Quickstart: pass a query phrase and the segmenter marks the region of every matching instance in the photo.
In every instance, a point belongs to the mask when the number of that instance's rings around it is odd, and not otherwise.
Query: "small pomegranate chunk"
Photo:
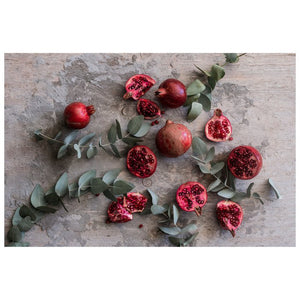
[[[143,211],[146,205],[148,199],[143,195],[139,193],[131,192],[129,193],[127,193],[127,195],[122,197],[118,197],[117,200],[126,210],[132,214],[132,213],[141,212]]]
[[[208,139],[215,142],[222,142],[227,140],[231,138],[232,132],[232,127],[230,122],[228,118],[225,117],[220,109],[216,109],[214,112],[214,116],[208,121],[205,127],[205,132],[207,139]]]
[[[130,172],[134,175],[141,178],[145,178],[149,177],[155,172],[157,165],[157,159],[155,155],[152,151],[151,149],[146,146],[142,145],[138,145],[130,149],[127,156],[127,167]]]
[[[236,230],[241,224],[243,217],[243,211],[240,205],[232,201],[228,200],[223,200],[219,202],[218,201],[216,210],[217,214],[217,218],[222,228],[230,231],[233,237],[235,236],[235,232]]]
[[[157,118],[160,117],[161,113],[159,106],[154,102],[150,100],[141,98],[141,99],[138,100],[137,107],[137,111],[139,115],[143,115],[145,120],[152,120]]]
[[[150,76],[143,74],[138,74],[133,76],[126,82],[125,86],[126,92],[123,97],[125,100],[131,98],[135,99],[133,100],[137,100],[139,99],[155,84],[155,80],[150,77]]]
[[[168,120],[165,126],[159,130],[156,136],[156,145],[160,153],[168,157],[177,157],[183,155],[190,147],[192,143],[192,135],[188,128],[182,124],[173,123],[172,121]]]
[[[228,157],[227,163],[230,171],[236,178],[244,180],[252,179],[254,177],[259,173],[262,167],[262,158],[260,153],[254,148],[250,146],[238,146],[231,151]]]
[[[108,222],[121,223],[127,222],[131,220],[132,220],[132,214],[127,210],[119,203],[115,201],[113,201],[108,208]]]
[[[177,191],[176,198],[177,202],[181,209],[185,210],[186,211],[195,211],[195,212],[199,217],[201,215],[202,211],[202,207],[206,204],[207,200],[207,193],[206,189],[203,185],[198,182],[186,182],[179,187]]]

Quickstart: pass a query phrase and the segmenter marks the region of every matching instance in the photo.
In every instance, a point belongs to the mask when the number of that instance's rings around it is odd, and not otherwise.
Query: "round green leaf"
[[[110,144],[111,150],[112,148],[113,153],[116,157],[121,158],[121,157],[120,153],[118,149],[114,144]]]
[[[211,167],[210,173],[212,174],[216,174],[217,173],[224,168],[225,164],[224,162],[219,162],[215,164]]]
[[[81,157],[81,150],[79,145],[78,144],[74,144],[73,148],[77,151],[77,158],[80,159]]]
[[[201,113],[203,108],[202,109],[202,104],[201,104],[197,102],[193,102],[191,106],[187,116],[187,120],[191,122],[192,121],[196,119],[200,114]]]
[[[207,153],[206,152],[205,161],[207,163],[213,160],[215,153],[215,147],[211,147]]]
[[[117,138],[117,130],[116,125],[117,124],[113,123],[110,128],[107,135],[108,139],[108,141],[112,144],[114,144],[116,142]]]
[[[82,146],[87,144],[88,142],[94,138],[95,134],[96,133],[91,133],[89,134],[85,136],[84,136],[79,140],[78,145]]]
[[[68,145],[69,144],[76,138],[79,132],[79,130],[75,130],[71,132],[64,140],[64,144]]]
[[[36,222],[40,216],[38,212],[38,211],[35,210],[35,211],[31,208],[25,205],[23,205],[20,209],[19,213],[22,218],[24,218],[28,216],[30,217],[32,222]]]
[[[239,58],[237,53],[225,53],[226,62],[233,63],[234,63],[238,62]]]
[[[107,185],[109,185],[113,183],[120,173],[121,171],[121,169],[115,169],[111,170],[105,173],[102,179]]]
[[[157,205],[158,203],[158,197],[152,190],[148,189],[147,190],[151,197],[152,203],[153,205]]]
[[[40,184],[37,184],[34,189],[31,195],[31,203],[34,208],[36,208],[40,206],[46,205],[46,203],[44,199],[44,192]]]
[[[60,197],[64,197],[68,191],[68,177],[67,172],[64,172],[58,180],[55,185],[55,193]]]
[[[181,229],[177,227],[170,227],[158,226],[159,229],[163,232],[170,235],[176,235],[180,233],[181,231]]]
[[[34,224],[32,222],[30,217],[28,216],[26,217],[20,221],[18,225],[17,225],[20,231],[22,232],[26,232],[30,230]]]
[[[146,135],[149,131],[151,127],[150,123],[146,123],[144,122],[141,126],[139,130],[134,134],[133,134],[134,136],[140,138],[138,137],[142,137]]]
[[[211,76],[216,82],[223,78],[225,74],[225,72],[224,68],[216,64],[212,66],[211,72]]]
[[[93,178],[91,181],[91,191],[94,195],[99,194],[106,190],[109,186],[100,178]]]
[[[96,169],[85,172],[83,175],[81,175],[78,181],[78,188],[81,190],[85,190],[89,188],[90,180],[96,176]]]
[[[98,151],[96,147],[94,146],[90,146],[87,151],[86,155],[88,159],[92,158],[93,157],[97,154]]]
[[[202,104],[203,108],[204,111],[209,112],[211,109],[211,100],[208,95],[202,94],[201,94],[199,98],[198,102]]]
[[[122,141],[127,144],[130,145],[134,145],[139,142],[142,142],[143,140],[144,139],[140,139],[135,137],[126,137],[122,138]]]
[[[228,189],[224,189],[220,191],[219,190],[218,194],[220,197],[224,197],[225,198],[230,199],[235,196],[236,193],[235,192]]]
[[[167,211],[167,208],[164,207],[159,205],[153,205],[152,204],[151,209],[152,214],[156,215],[161,214]]]
[[[206,143],[202,141],[199,137],[194,137],[192,140],[192,146],[193,154],[197,156],[198,155],[202,155],[206,154],[207,150],[207,148]]]
[[[187,96],[190,96],[198,94],[205,90],[205,85],[198,79],[197,79],[191,83],[187,88],[186,92]]]
[[[198,101],[199,97],[200,97],[200,93],[195,95],[189,96],[188,95],[186,102],[182,105],[185,106],[190,106],[193,102]]]
[[[119,195],[126,194],[132,190],[135,186],[132,184],[126,181],[121,180],[117,180],[113,183],[112,192],[115,195]]]
[[[12,228],[8,231],[7,236],[8,240],[11,242],[19,242],[22,238],[22,234],[18,227],[16,226],[12,226]]]
[[[68,145],[66,144],[67,145],[62,145],[59,149],[58,153],[57,154],[57,159],[59,159],[63,157],[65,154],[66,156]]]
[[[135,135],[140,129],[144,121],[144,116],[142,115],[138,115],[140,116],[136,116],[130,120],[127,126],[127,129],[130,134]]]
[[[23,219],[20,215],[19,213],[20,209],[20,207],[18,207],[15,212],[12,219],[12,225],[13,225],[17,226],[19,222]]]
[[[220,179],[217,179],[214,181],[208,186],[207,191],[209,192],[220,185],[221,181]]]

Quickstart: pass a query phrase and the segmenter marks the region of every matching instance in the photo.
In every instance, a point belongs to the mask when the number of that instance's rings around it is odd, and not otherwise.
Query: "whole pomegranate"
[[[217,216],[217,218],[222,228],[223,228],[230,231],[233,237],[235,236],[235,232],[236,230],[241,224],[243,217],[243,211],[240,205],[232,201],[228,200],[223,200],[219,202],[218,201],[216,210]]]
[[[195,211],[198,217],[202,212],[202,207],[206,204],[207,200],[207,193],[206,189],[203,185],[198,182],[194,182],[190,181],[183,184],[178,188],[176,196],[176,200],[178,204],[183,210],[188,211]]]
[[[122,197],[118,197],[117,200],[127,211],[131,213],[142,212],[144,209],[146,205],[148,199],[143,195],[139,193],[131,192],[129,193],[127,193],[127,195]]]
[[[230,122],[228,118],[225,117],[220,109],[216,109],[213,116],[207,123],[205,127],[205,134],[207,138],[208,139],[215,142],[222,142],[227,140],[231,138],[232,132],[232,127]]]
[[[158,90],[155,93],[158,98],[163,105],[170,108],[177,108],[181,106],[186,102],[187,96],[186,92],[186,88],[183,83],[176,79],[168,79],[161,83]]]
[[[138,114],[143,115],[144,115],[144,119],[148,120],[152,120],[157,118],[161,116],[161,111],[158,105],[154,102],[150,100],[141,98],[141,99],[138,100],[137,106],[137,110]]]
[[[92,115],[95,111],[94,107],[93,105],[87,106],[80,102],[74,102],[70,104],[65,108],[64,113],[65,123],[66,123],[68,127],[75,129],[80,129],[84,128],[89,124],[90,120],[90,115]]]
[[[243,145],[235,148],[231,151],[228,157],[227,163],[229,169],[234,176],[239,179],[246,180],[250,179],[256,176],[260,171],[262,167],[262,159],[261,155],[258,150],[250,146],[243,146]]]
[[[156,144],[158,149],[160,153],[168,157],[177,157],[184,154],[190,147],[192,143],[192,135],[190,131],[189,131],[187,127],[181,124],[173,123],[172,121],[168,120],[163,128],[159,130],[156,136]]]
[[[138,145],[130,149],[127,155],[127,167],[130,172],[134,175],[141,178],[145,178],[149,177],[155,172],[157,165],[157,159],[155,155],[152,151],[151,149],[146,146],[142,145]]]
[[[150,77],[150,76],[143,74],[137,74],[128,79],[128,80],[125,85],[126,92],[123,97],[126,100],[130,98],[134,98],[132,99],[137,100],[140,98],[155,84],[155,80]]]
[[[109,206],[108,209],[107,214],[108,212],[108,222],[121,223],[127,222],[131,220],[132,220],[132,214],[127,210],[119,203],[117,201],[113,201]]]

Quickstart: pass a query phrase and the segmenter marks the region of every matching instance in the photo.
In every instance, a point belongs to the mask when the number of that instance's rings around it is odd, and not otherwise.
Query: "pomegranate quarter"
[[[216,210],[217,216],[217,218],[222,228],[230,231],[233,237],[235,236],[235,232],[236,230],[241,224],[243,217],[243,211],[240,205],[232,201],[228,200],[223,200],[219,202],[218,201]]]
[[[154,102],[150,100],[141,98],[141,99],[138,100],[137,107],[137,111],[139,115],[143,115],[145,120],[152,120],[157,118],[161,116],[161,111],[158,105]]]
[[[131,173],[136,176],[141,178],[145,178],[149,177],[155,172],[157,165],[157,159],[155,155],[151,150],[151,149],[146,146],[142,145],[138,145],[130,149],[127,156],[127,167],[130,173]]]
[[[173,123],[172,121],[168,120],[163,128],[159,130],[156,136],[156,144],[159,152],[165,156],[170,157],[177,157],[183,155],[190,147],[192,143],[192,134],[185,125]]]
[[[199,217],[201,215],[202,211],[202,207],[206,204],[207,200],[207,192],[205,187],[199,183],[197,182],[187,182],[183,184],[178,188],[176,196],[176,200],[181,209],[185,210],[186,211],[195,211],[195,212]]]
[[[126,82],[125,86],[126,92],[123,97],[126,100],[130,98],[134,98],[132,99],[137,100],[140,98],[155,84],[155,80],[150,77],[150,76],[143,74],[138,74],[133,76]]]
[[[254,177],[259,173],[262,167],[262,159],[261,155],[258,150],[250,146],[238,146],[231,151],[228,157],[227,163],[230,171],[236,178],[244,180],[252,179]]]
[[[205,134],[207,138],[208,139],[215,142],[222,142],[227,140],[231,138],[232,132],[232,127],[230,122],[228,118],[225,117],[220,109],[216,109],[213,116],[207,123],[205,127]]]

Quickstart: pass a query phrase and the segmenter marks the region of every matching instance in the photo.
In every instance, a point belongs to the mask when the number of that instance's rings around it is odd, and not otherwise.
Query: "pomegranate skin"
[[[64,111],[64,116],[66,125],[71,128],[76,129],[80,129],[84,128],[89,124],[90,120],[90,115],[92,115],[95,111],[94,107],[93,105],[89,106],[87,106],[80,102],[73,102],[66,107]]]
[[[162,104],[163,105],[170,108],[177,108],[181,106],[185,103],[187,98],[186,89],[185,85],[183,83],[176,79],[167,79],[160,85],[158,90],[154,93],[159,99]]]
[[[167,157],[177,157],[183,155],[190,147],[192,143],[192,135],[188,128],[182,124],[173,123],[172,121],[168,120],[165,126],[159,130],[156,136],[156,145],[160,153]]]

